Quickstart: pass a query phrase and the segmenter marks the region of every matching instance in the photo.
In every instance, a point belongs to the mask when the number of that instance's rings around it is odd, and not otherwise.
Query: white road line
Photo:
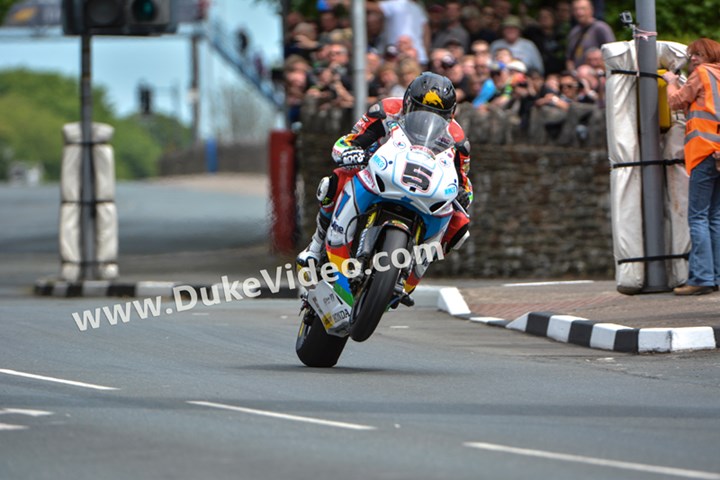
[[[25,415],[35,417],[44,416],[53,414],[53,412],[44,411],[38,410],[27,409],[9,408],[0,409],[0,415],[5,414],[14,414]]]
[[[19,425],[15,425],[9,424],[0,423],[0,431],[7,430],[7,431],[14,430],[22,430],[27,429],[27,427]]]
[[[0,369],[0,373],[17,376],[58,383],[87,388],[99,390],[118,390],[117,388],[98,385],[51,377],[16,371],[7,369]]]
[[[537,450],[519,448],[496,444],[480,442],[466,442],[463,445],[468,447],[499,452],[550,459],[555,460],[587,464],[636,471],[687,478],[711,480],[720,480],[720,474],[709,472],[676,468],[629,462],[609,460],[605,459]]]
[[[509,283],[501,285],[507,287],[515,287],[538,286],[544,286],[563,285],[586,284],[591,284],[595,282],[591,280],[579,280],[577,281],[559,281],[539,282],[517,283]]]
[[[269,417],[286,420],[296,421],[320,425],[353,430],[375,430],[376,427],[365,425],[319,419],[310,417],[306,417],[276,412],[253,409],[205,401],[188,401],[187,403],[195,405],[203,406],[240,412],[250,414]]]

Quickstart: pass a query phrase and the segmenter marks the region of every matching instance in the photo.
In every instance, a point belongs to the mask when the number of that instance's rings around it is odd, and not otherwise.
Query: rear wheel
[[[348,337],[343,338],[331,335],[327,333],[318,315],[309,307],[307,307],[301,324],[296,342],[296,352],[299,359],[307,366],[311,367],[328,368],[334,366],[337,362],[346,344]]]
[[[394,251],[407,248],[408,244],[408,236],[406,232],[393,228],[386,230],[381,246],[377,249],[377,253],[386,252],[385,259],[389,265],[383,267],[388,270],[374,270],[367,282],[363,287],[353,307],[351,323],[351,336],[355,341],[360,342],[367,340],[373,333],[387,308],[393,296],[400,272],[400,268],[393,266],[390,260]]]

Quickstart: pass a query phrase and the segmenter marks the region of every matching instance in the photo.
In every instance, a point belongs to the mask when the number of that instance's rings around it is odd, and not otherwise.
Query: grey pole
[[[81,83],[80,87],[81,103],[81,129],[82,143],[81,150],[82,154],[81,173],[80,239],[81,243],[80,280],[92,280],[97,278],[97,270],[95,260],[95,188],[92,143],[92,112],[93,108],[92,97],[91,66],[91,35],[84,33],[81,37]]]
[[[646,257],[660,257],[665,255],[664,220],[664,166],[658,164],[642,166],[643,225]],[[661,161],[659,139],[658,90],[657,79],[649,76],[640,76],[638,81],[639,97],[639,117],[641,162]],[[653,34],[646,37],[636,36],[638,66],[639,72],[654,73],[657,69],[656,36]],[[669,289],[664,260],[646,261],[644,293],[648,293],[668,291]],[[649,32],[656,32],[656,21],[655,0],[636,0],[637,21],[639,29]]]
[[[201,36],[196,26],[191,38],[191,79],[190,92],[192,117],[191,117],[193,141],[195,146],[199,145],[200,139],[200,116],[201,112],[200,108],[201,96],[199,86],[199,78],[200,74],[199,69],[199,44]]]
[[[355,120],[359,119],[367,110],[367,82],[365,73],[366,69],[366,58],[365,54],[367,49],[366,15],[365,8],[365,0],[352,0],[352,9],[351,14],[353,37],[353,91],[355,100],[353,113]]]

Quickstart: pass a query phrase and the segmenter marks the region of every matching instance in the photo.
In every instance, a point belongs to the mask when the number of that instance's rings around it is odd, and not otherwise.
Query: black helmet
[[[456,94],[455,89],[452,83],[447,77],[431,72],[424,72],[410,83],[404,95],[403,104],[404,113],[406,114],[412,111],[421,110],[426,110],[436,113],[449,120],[454,113],[456,105]]]

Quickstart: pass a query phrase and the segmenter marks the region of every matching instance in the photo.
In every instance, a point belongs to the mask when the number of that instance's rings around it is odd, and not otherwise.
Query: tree
[[[0,23],[2,23],[2,21],[5,17],[9,9],[12,5],[12,4],[16,3],[16,0],[0,0]]]
[[[48,178],[54,180],[59,179],[63,144],[61,130],[64,124],[79,121],[80,111],[79,90],[77,80],[54,73],[42,73],[21,69],[0,71],[0,110],[3,114],[0,118],[0,177],[4,177],[7,171],[7,162],[14,160],[41,163]],[[159,156],[169,148],[183,148],[189,146],[191,134],[188,129],[169,117],[155,116],[144,119],[134,117],[118,118],[110,107],[105,89],[97,85],[93,89],[93,121],[111,124],[116,130],[112,141],[115,154],[117,178],[136,178],[156,175]],[[172,131],[177,132],[173,137]]]

